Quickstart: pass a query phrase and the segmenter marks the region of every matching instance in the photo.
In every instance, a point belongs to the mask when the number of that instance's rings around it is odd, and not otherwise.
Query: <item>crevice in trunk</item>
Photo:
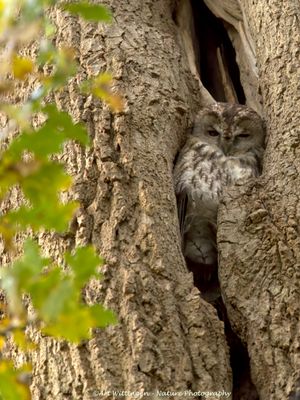
[[[236,60],[236,55],[222,20],[215,17],[208,8],[203,1],[197,0],[191,0],[191,4],[193,12],[195,28],[195,32],[198,43],[194,43],[198,48],[199,59],[198,66],[200,78],[203,84],[216,101],[225,102],[236,102],[241,104],[245,104],[245,95],[241,83],[239,69]]]
[[[213,15],[202,0],[190,0],[191,7],[181,4],[181,17],[174,15],[174,19],[185,33],[189,30],[190,38],[183,37],[189,60],[190,66],[193,65],[194,72],[196,70],[204,86],[216,101],[245,104],[246,98],[240,79],[240,74],[236,59],[236,54],[228,35],[223,21]],[[230,350],[230,359],[233,377],[233,400],[258,400],[259,396],[250,376],[250,362],[248,352],[246,347],[232,329],[227,314],[221,295],[218,274],[214,272],[208,281],[203,280],[203,273],[199,271],[199,265],[195,265],[186,258],[187,268],[193,273],[195,286],[200,290],[202,297],[216,308],[220,320],[224,321],[225,333]],[[191,42],[195,56],[191,58]],[[186,28],[188,21],[190,26]]]
[[[233,387],[232,400],[260,400],[256,389],[252,381],[250,373],[250,361],[248,352],[246,347],[232,329],[229,321],[223,301],[220,300],[221,304],[216,305],[219,317],[224,322],[225,328],[225,333],[230,351],[230,360],[233,377]],[[219,312],[221,307],[221,313]]]

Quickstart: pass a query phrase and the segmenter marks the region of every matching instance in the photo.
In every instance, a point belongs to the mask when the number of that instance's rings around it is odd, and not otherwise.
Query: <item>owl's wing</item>
[[[185,220],[187,205],[188,198],[186,194],[186,193],[183,192],[177,195],[177,206],[179,223],[181,236],[182,242],[183,243],[184,232],[185,226]]]

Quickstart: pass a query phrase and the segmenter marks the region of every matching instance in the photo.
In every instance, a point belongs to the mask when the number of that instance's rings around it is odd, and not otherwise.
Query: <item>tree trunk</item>
[[[223,325],[213,307],[202,300],[185,265],[181,250],[172,175],[173,162],[200,102],[199,85],[190,72],[178,28],[173,19],[174,2],[163,0],[138,2],[134,0],[123,2],[112,0],[107,2],[113,11],[114,21],[110,26],[92,25],[58,12],[55,16],[58,27],[57,45],[74,46],[80,54],[81,72],[77,81],[107,69],[116,77],[116,90],[124,94],[126,105],[124,113],[113,115],[98,101],[78,95],[71,82],[69,90],[55,99],[59,106],[72,112],[75,119],[86,121],[93,140],[93,147],[85,153],[77,145],[69,144],[64,156],[70,172],[76,176],[75,197],[80,199],[82,207],[77,219],[75,238],[66,244],[63,239],[44,235],[39,239],[42,246],[58,257],[64,247],[83,244],[91,240],[106,260],[103,282],[94,281],[85,292],[89,302],[100,301],[117,312],[119,325],[95,333],[94,339],[77,347],[56,343],[44,338],[39,340],[39,351],[34,355],[35,375],[32,390],[35,399],[99,399],[102,391],[111,391],[107,398],[118,398],[112,391],[153,392],[150,398],[156,398],[156,390],[169,391],[231,391],[231,374],[228,351]],[[125,398],[130,399],[134,396],[128,394]]]
[[[241,1],[244,19],[248,21],[249,31],[255,45],[259,79],[268,130],[263,176],[253,185],[238,192],[231,190],[226,196],[219,214],[218,241],[220,260],[219,272],[223,295],[231,323],[247,346],[250,357],[252,378],[258,390],[261,399],[297,399],[290,393],[297,390],[300,367],[299,281],[300,251],[299,222],[300,213],[299,196],[300,179],[299,148],[299,118],[296,104],[299,103],[299,51],[300,45],[299,26],[300,4],[296,1],[250,2],[245,0]]]
[[[123,398],[131,399],[139,392],[150,392],[150,399],[160,398],[158,391],[190,392],[190,399],[201,396],[193,392],[232,392],[232,374],[224,325],[213,306],[203,300],[186,267],[181,248],[172,174],[174,160],[199,107],[213,101],[199,79],[195,46],[195,31],[192,27],[192,9],[188,0],[126,0],[106,0],[114,15],[114,24],[106,26],[87,23],[58,11],[53,12],[58,27],[57,45],[77,48],[81,64],[80,72],[64,92],[54,97],[57,104],[71,113],[75,119],[85,121],[92,139],[92,147],[85,151],[76,144],[68,144],[62,157],[76,180],[72,196],[81,201],[81,207],[76,219],[74,236],[63,237],[42,233],[38,239],[46,252],[58,260],[65,249],[92,242],[106,260],[102,282],[94,280],[85,291],[87,302],[102,302],[117,312],[119,324],[96,332],[93,339],[77,347],[35,335],[39,350],[33,354],[34,376],[32,387],[33,398],[41,400],[118,398],[117,391],[125,391]],[[239,0],[205,0],[215,15],[226,20],[226,28],[236,51],[241,80],[247,103],[258,111],[262,110],[259,87],[262,95],[268,130],[268,141],[263,176],[249,187],[239,187],[226,195],[219,214],[220,284],[231,325],[248,349],[253,380],[261,400],[286,399],[295,387],[299,372],[299,277],[300,253],[299,226],[299,130],[294,112],[299,96],[299,25],[300,6],[294,0],[266,2]],[[127,105],[124,112],[112,115],[106,106],[91,97],[78,94],[75,84],[104,70],[110,70],[116,79],[116,90],[123,93]],[[180,400],[188,395],[176,393],[167,397]],[[235,395],[235,400],[250,399],[245,397]],[[211,399],[220,398],[216,393]]]

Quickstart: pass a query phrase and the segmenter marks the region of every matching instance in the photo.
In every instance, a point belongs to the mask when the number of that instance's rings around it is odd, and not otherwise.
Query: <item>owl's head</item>
[[[216,103],[202,109],[197,115],[193,131],[193,135],[199,137],[202,141],[222,150],[223,153],[228,156],[239,156],[255,150],[262,150],[264,146],[265,131],[263,122],[260,116],[253,110],[246,106],[236,104],[220,103]]]

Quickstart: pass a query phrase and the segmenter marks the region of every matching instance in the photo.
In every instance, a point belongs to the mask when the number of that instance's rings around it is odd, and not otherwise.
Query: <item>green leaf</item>
[[[38,64],[42,65],[42,66],[46,64],[46,63],[50,63],[54,61],[57,54],[57,50],[49,40],[44,40],[41,45],[40,50],[38,54],[37,60]]]
[[[88,339],[91,335],[91,329],[96,327],[101,328],[117,322],[116,318],[112,311],[106,309],[100,305],[94,305],[90,306],[82,303],[82,286],[88,281],[90,277],[96,274],[98,266],[103,262],[96,254],[92,247],[78,248],[73,255],[67,253],[65,257],[69,264],[72,272],[63,272],[61,268],[51,266],[49,260],[40,256],[38,245],[31,240],[27,240],[24,246],[24,255],[18,260],[14,262],[10,268],[3,269],[1,273],[2,283],[6,293],[9,304],[13,301],[20,306],[22,294],[26,293],[30,295],[38,320],[43,322],[43,332],[52,336],[66,339],[73,342],[78,342],[83,339]],[[22,309],[17,315],[22,315]]]
[[[45,21],[44,25],[45,35],[48,39],[49,38],[53,37],[56,32],[57,29],[55,25],[51,23],[51,21],[49,19],[45,18],[44,21]]]
[[[90,246],[87,247],[82,247],[76,249],[74,254],[67,253],[65,256],[66,261],[69,265],[74,273],[74,283],[76,287],[82,288],[88,281],[92,276],[98,275],[98,279],[101,275],[97,273],[97,267],[104,264],[104,260],[97,255],[94,248]]]
[[[58,204],[58,192],[69,188],[72,182],[71,177],[65,173],[63,165],[49,161],[46,161],[40,165],[36,172],[33,172],[19,183],[25,195],[31,202],[32,206],[37,207],[42,205],[49,206],[50,209],[54,202]]]
[[[14,368],[12,361],[6,360],[0,360],[0,398],[4,400],[28,400],[32,397],[30,395],[29,386],[24,381],[31,367],[25,366],[19,369]]]
[[[58,282],[56,282],[56,285],[51,288],[52,289],[48,293],[46,298],[44,294],[44,301],[42,306],[40,310],[41,315],[46,322],[55,320],[64,314],[68,314],[74,307],[78,301],[81,292],[76,293],[76,292],[72,286],[70,279],[62,279]],[[49,275],[47,278],[49,279]],[[76,307],[75,310],[76,313]]]
[[[91,333],[90,329],[93,325],[93,319],[89,311],[89,308],[81,306],[82,307],[77,306],[74,310],[70,310],[70,312],[59,315],[59,317],[54,323],[46,325],[42,330],[45,333],[52,336],[65,339],[69,341],[77,343],[84,339],[88,339],[91,337]]]
[[[54,105],[48,105],[42,109],[49,117],[42,127],[35,131],[31,132],[23,132],[19,137],[14,140],[6,152],[4,152],[3,156],[13,160],[19,159],[22,154],[25,150],[34,153],[37,158],[45,158],[52,154],[57,153],[62,150],[62,146],[64,142],[71,139],[76,140],[85,145],[87,145],[89,141],[86,129],[81,123],[74,124],[70,116],[66,112],[58,111]]]
[[[24,324],[21,328],[15,328],[12,332],[11,336],[13,341],[18,348],[19,349],[24,352],[27,352],[36,349],[36,345],[26,336],[25,328]]]
[[[43,111],[46,112],[49,118],[48,120],[49,122],[48,126],[53,128],[60,132],[64,135],[64,140],[75,140],[79,142],[84,145],[89,145],[89,138],[86,129],[83,124],[79,123],[74,123],[71,117],[68,113],[58,110],[55,105],[50,104],[44,107]]]
[[[24,57],[20,57],[16,55],[13,57],[12,64],[12,71],[15,78],[22,80],[24,80],[27,75],[33,72],[34,68],[34,64],[32,60],[30,58]]]
[[[83,18],[87,20],[96,21],[106,22],[108,23],[112,21],[112,15],[109,9],[103,5],[99,5],[91,4],[85,1],[78,1],[80,2],[64,4],[61,6],[64,10],[74,14],[79,14]]]
[[[20,283],[23,288],[25,283],[33,277],[39,276],[45,266],[49,264],[49,259],[43,258],[40,256],[38,244],[31,239],[27,239],[24,244],[24,253],[22,257],[17,260],[13,263],[12,268],[9,269],[10,273],[14,275]]]
[[[59,286],[63,278],[62,272],[60,268],[56,267],[42,275],[37,276],[33,279],[27,281],[22,287],[26,292],[30,294],[33,304],[39,315],[45,319],[49,321],[52,317],[52,311],[51,304],[47,307],[46,305],[44,308],[45,303],[52,292],[56,290]]]
[[[13,226],[19,225],[23,229],[30,227],[35,231],[39,230],[41,228],[48,230],[55,230],[59,232],[65,232],[68,228],[69,222],[79,204],[71,202],[64,205],[59,203],[55,204],[50,203],[46,204],[38,205],[34,207],[20,207],[17,211],[13,211],[5,215],[5,220],[6,224],[10,224]]]
[[[92,333],[91,329],[97,327],[105,327],[110,324],[113,324],[117,322],[116,318],[112,312],[103,308],[102,306],[98,305],[93,306],[77,305],[76,308],[65,314],[61,314],[56,322],[45,326],[42,330],[46,334],[65,339],[69,341],[77,343],[85,339],[89,339]]]
[[[21,301],[21,293],[27,290],[31,281],[39,277],[42,270],[48,264],[49,260],[41,257],[39,253],[38,245],[28,238],[24,245],[24,252],[23,256],[14,262],[10,268],[2,268],[0,272],[1,282],[1,286],[4,290],[7,298],[10,310],[12,312],[19,316],[23,313],[23,307]]]
[[[105,309],[102,305],[98,304],[89,307],[90,312],[93,317],[94,325],[96,327],[102,328],[117,323],[117,319],[113,311]]]
[[[78,64],[76,61],[76,51],[72,48],[64,48],[55,52],[55,58],[52,63],[53,65],[53,73],[49,76],[43,78],[43,82],[45,86],[48,90],[56,90],[65,86],[71,77],[75,75],[78,69]]]
[[[6,160],[2,159],[0,163],[0,196],[3,197],[11,187],[17,184],[19,180],[19,173],[16,167],[16,163],[14,166],[7,158]]]
[[[95,96],[106,102],[114,112],[120,112],[124,110],[124,99],[120,95],[113,92],[112,88],[113,80],[113,76],[108,72],[103,72],[97,76],[92,79],[85,81],[81,86],[83,91],[87,93],[91,93]]]

